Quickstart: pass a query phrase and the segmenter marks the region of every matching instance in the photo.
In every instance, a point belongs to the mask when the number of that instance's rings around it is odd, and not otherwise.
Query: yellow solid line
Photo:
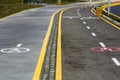
[[[120,30],[120,27],[117,26],[109,21],[102,17],[99,17],[106,22],[119,30]]]
[[[56,71],[55,80],[62,80],[62,57],[61,44],[61,30],[62,16],[64,11],[68,9],[71,9],[69,8],[65,8],[67,9],[63,9],[60,13],[59,18],[58,30],[58,34],[57,45],[57,50],[56,63]]]
[[[103,20],[106,22],[119,30],[120,30],[120,27],[117,26],[106,19],[102,17],[99,18]],[[91,12],[96,15],[94,11],[93,12],[93,8],[92,7]]]
[[[57,57],[56,62],[56,78],[55,76],[56,79],[54,80],[62,80],[62,60],[61,55],[62,57],[61,52],[61,26],[62,16],[63,10],[60,14],[59,19],[58,29],[58,33],[57,46],[57,54],[56,59]]]
[[[49,38],[51,31],[53,23],[54,17],[60,10],[56,11],[52,16],[50,22],[49,27],[44,40],[43,45],[41,49],[40,55],[37,63],[33,77],[33,79],[31,80],[41,80],[39,78],[41,74],[43,64],[46,51],[47,46],[48,44]]]

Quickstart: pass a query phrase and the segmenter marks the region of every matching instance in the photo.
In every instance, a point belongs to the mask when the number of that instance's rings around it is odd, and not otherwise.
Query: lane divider
[[[96,34],[92,32],[91,34],[95,37],[96,37]]]
[[[118,66],[120,66],[120,62],[116,59],[118,58],[112,58],[113,62]]]
[[[86,24],[86,22],[83,22],[83,24]]]
[[[55,80],[62,80],[62,57],[61,44],[61,30],[62,18],[63,12],[68,9],[71,9],[69,8],[65,8],[67,9],[63,9],[60,13],[59,18],[58,29],[58,33],[57,46],[57,50],[56,63],[56,71]]]
[[[61,44],[62,40],[61,42],[61,35],[62,37],[61,32],[62,28],[61,30],[62,22],[62,16],[64,12],[65,11],[71,8],[73,7],[71,7],[69,8],[63,9],[60,13],[59,18],[58,29],[58,33],[57,46],[57,50],[56,63],[56,69],[55,80],[62,80],[62,55]]]
[[[105,48],[106,46],[103,42],[99,42],[99,43],[101,46],[101,47]]]
[[[91,27],[87,26],[86,27],[87,29],[91,29]]]
[[[38,61],[34,72],[32,80],[41,80],[39,79],[42,71],[42,67],[44,62],[45,54],[46,52],[49,39],[52,27],[54,18],[57,13],[61,11],[59,10],[57,11],[52,15],[48,29],[48,30],[45,37],[41,50],[40,55],[38,59]]]

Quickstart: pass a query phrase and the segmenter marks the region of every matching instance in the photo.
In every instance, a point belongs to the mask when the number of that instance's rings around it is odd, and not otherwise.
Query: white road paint
[[[95,38],[96,34],[94,33],[91,33]]]
[[[106,46],[103,42],[99,42],[99,43],[101,46],[101,47],[105,48]]]
[[[112,58],[113,62],[118,66],[120,66],[120,62],[116,59],[118,58]]]
[[[21,44],[17,44],[16,48],[17,47],[21,47],[23,45]]]
[[[4,48],[6,49],[2,49],[1,52],[9,54],[12,53],[25,53],[30,51],[30,49],[28,48]]]
[[[86,24],[86,22],[83,22],[83,24]]]
[[[74,18],[81,18],[78,16],[63,16],[63,18],[73,19]]]
[[[25,53],[31,50],[28,48],[20,47],[24,44],[17,44],[17,46],[16,47],[8,48],[1,49],[0,51],[4,53]]]
[[[83,20],[83,18],[80,19]]]
[[[91,16],[87,17],[83,17],[83,19],[100,19],[98,17],[94,17]]]
[[[92,29],[88,26],[86,26],[87,29]]]
[[[81,17],[81,15],[78,16]]]
[[[69,18],[72,19],[72,17]]]

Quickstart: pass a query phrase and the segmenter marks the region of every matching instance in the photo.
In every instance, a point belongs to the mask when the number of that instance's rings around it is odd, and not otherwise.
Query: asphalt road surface
[[[94,80],[103,79],[103,78],[107,80],[106,77],[110,77],[113,72],[113,77],[109,79],[112,80],[118,80],[119,78],[119,67],[117,67],[111,59],[112,57],[116,57],[119,61],[119,51],[114,54],[113,53],[99,54],[95,52],[94,47],[98,47],[100,46],[98,41],[103,41],[108,46],[115,47],[119,47],[119,30],[116,29],[98,19],[87,19],[89,15],[95,16],[90,13],[89,12],[89,7],[87,8],[79,9],[77,13],[76,11],[78,8],[71,9],[65,12],[63,16],[64,16],[63,21],[63,55],[63,66],[64,64],[63,71],[64,74],[62,79],[67,80],[69,79],[72,80],[88,79]],[[84,5],[88,5],[90,3],[85,3],[81,4],[77,3],[76,4],[64,5],[66,6],[47,5],[46,7],[33,9],[25,11],[22,12],[6,18],[1,20],[0,21],[0,80],[32,80],[37,62],[39,57],[44,38],[48,29],[50,19],[53,13],[57,10],[62,8],[71,7],[79,7]],[[97,37],[95,37],[91,36],[91,31],[97,32],[96,33]],[[89,50],[91,49],[92,47],[94,51]],[[79,12],[82,16],[81,18],[79,14]],[[89,24],[87,28],[86,27],[87,24]],[[83,20],[85,21],[87,22],[83,22]],[[91,2],[90,5],[92,4]],[[111,34],[113,35],[108,35]]]
[[[34,72],[38,59],[43,41],[45,36],[48,29],[50,19],[52,15],[55,11],[59,9],[60,8],[55,8],[54,6],[50,6],[48,7],[32,9],[22,12],[18,14],[16,14],[0,21],[0,80],[32,80],[32,79]]]
[[[82,7],[78,8],[74,8],[66,10],[63,14],[62,23],[62,58],[63,76],[63,80],[119,80],[120,78],[120,35],[120,31],[117,29],[98,18],[90,12],[91,7]]]

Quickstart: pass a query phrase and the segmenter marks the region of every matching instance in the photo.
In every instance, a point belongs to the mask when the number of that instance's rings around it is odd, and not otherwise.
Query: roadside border
[[[33,76],[32,80],[41,80],[39,78],[41,74],[42,70],[42,66],[44,61],[46,50],[49,39],[52,27],[54,18],[54,16],[60,11],[62,10],[59,10],[55,12],[52,16],[50,20],[50,21],[49,25],[48,30],[44,39],[44,41],[42,45],[42,47],[39,55],[38,62],[37,62],[35,70]]]
[[[62,24],[61,26],[62,22],[62,16],[65,11],[74,7],[70,7],[68,8],[62,9],[59,16],[58,30],[57,46],[57,50],[56,63],[56,69],[55,80],[62,80],[62,56],[61,43],[62,42],[61,38],[62,34],[61,36],[62,32],[61,30],[62,26],[61,28]]]
[[[106,19],[102,17],[98,17],[107,23],[111,25],[119,30],[120,30],[120,27],[117,26]],[[93,8],[92,7],[91,12],[95,15],[96,15],[94,11],[93,12]]]
[[[23,12],[29,10],[34,9],[38,9],[36,8],[29,8],[31,9],[26,9],[12,14],[4,17],[2,18],[0,18],[0,22],[1,21],[10,17]],[[39,6],[38,8],[40,8]]]

